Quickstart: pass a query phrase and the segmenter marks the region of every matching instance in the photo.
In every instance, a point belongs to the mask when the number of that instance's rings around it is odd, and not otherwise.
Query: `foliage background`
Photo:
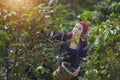
[[[82,1],[82,0],[71,1],[65,0],[58,1],[58,3],[54,3],[50,6],[49,7],[47,2],[43,0],[24,0],[26,1],[21,0],[17,1],[9,0],[3,1],[5,0],[1,0],[0,3],[0,80],[52,80],[52,73],[53,71],[56,67],[55,63],[56,63],[58,51],[59,51],[59,47],[62,42],[57,42],[51,38],[47,38],[47,36],[46,36],[49,31],[53,30],[57,32],[67,32],[71,30],[74,25],[76,21],[81,20],[85,21],[88,23],[89,27],[88,37],[89,45],[89,50],[87,58],[87,63],[82,65],[83,69],[80,71],[81,75],[80,80],[119,80],[120,78],[120,57],[120,13],[120,4],[119,0],[89,0],[91,1],[86,0]]]

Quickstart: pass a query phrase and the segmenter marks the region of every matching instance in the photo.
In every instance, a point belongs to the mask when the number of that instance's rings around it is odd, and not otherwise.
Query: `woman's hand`
[[[71,74],[74,76],[74,77],[78,75],[79,72],[81,67],[80,66],[75,70],[76,71]]]

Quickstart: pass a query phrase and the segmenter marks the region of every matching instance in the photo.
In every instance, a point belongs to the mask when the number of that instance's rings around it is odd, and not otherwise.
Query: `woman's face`
[[[83,30],[83,26],[79,23],[77,23],[74,27],[72,31],[73,32],[73,36],[74,35],[80,36],[82,34]]]

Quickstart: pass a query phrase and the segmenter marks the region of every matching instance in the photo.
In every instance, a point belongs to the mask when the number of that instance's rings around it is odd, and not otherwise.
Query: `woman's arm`
[[[48,37],[53,37],[54,39],[61,40],[62,41],[64,37],[64,33],[57,33],[52,31],[48,33]]]
[[[81,61],[82,63],[86,63],[87,62],[86,57],[88,54],[88,43],[86,42],[85,41],[83,47],[80,57],[81,55]]]

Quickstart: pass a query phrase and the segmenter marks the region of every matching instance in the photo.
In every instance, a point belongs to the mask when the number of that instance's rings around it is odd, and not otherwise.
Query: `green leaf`
[[[10,47],[20,46],[22,44],[20,43],[12,43],[11,42]]]
[[[0,47],[3,43],[2,40],[1,42],[0,40]]]
[[[104,40],[106,40],[109,34],[109,32],[107,30],[104,34]]]
[[[103,44],[103,37],[99,36],[98,35],[97,39],[96,39],[94,44],[97,45]]]
[[[7,32],[3,30],[0,30],[0,37],[5,37],[7,34]]]
[[[113,11],[110,15],[110,17],[114,16],[115,14]]]

